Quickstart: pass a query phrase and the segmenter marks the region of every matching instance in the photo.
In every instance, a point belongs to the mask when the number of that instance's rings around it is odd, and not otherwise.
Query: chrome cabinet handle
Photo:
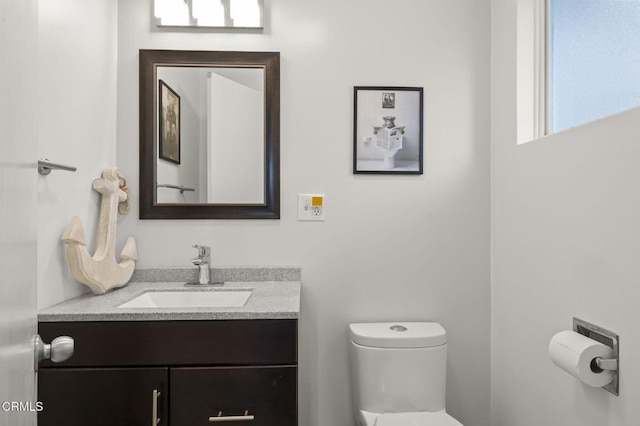
[[[221,410],[216,417],[209,417],[209,422],[223,422],[246,421],[253,421],[256,417],[253,415],[249,415],[247,410],[244,415],[240,416],[223,416]]]
[[[161,394],[161,392],[157,390],[153,389],[152,400],[152,426],[156,426],[160,424],[161,420],[158,416],[158,400]]]

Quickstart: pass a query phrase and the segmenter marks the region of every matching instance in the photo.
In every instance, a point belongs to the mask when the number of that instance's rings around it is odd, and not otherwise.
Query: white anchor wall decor
[[[111,289],[124,286],[132,276],[137,258],[137,251],[134,237],[129,237],[121,253],[122,262],[117,263],[115,256],[116,223],[119,210],[119,204],[128,201],[126,181],[122,177],[117,167],[111,167],[104,170],[101,178],[95,179],[92,185],[93,189],[102,194],[99,220],[96,238],[96,251],[92,257],[87,250],[85,236],[80,218],[76,216],[72,218],[63,235],[62,240],[67,247],[67,258],[70,269],[76,279],[91,288],[95,294],[103,294]],[[128,212],[128,205],[124,212]]]

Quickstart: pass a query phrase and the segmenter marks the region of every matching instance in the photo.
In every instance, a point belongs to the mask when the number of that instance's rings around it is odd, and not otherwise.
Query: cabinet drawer
[[[170,370],[170,425],[204,426],[233,424],[240,426],[297,426],[297,370],[296,366],[261,366],[261,367],[174,368]],[[253,416],[253,419],[239,420],[233,422],[209,420],[213,417],[240,416]]]
[[[157,366],[187,365],[192,366],[217,365],[244,365],[248,364],[271,365],[297,364],[297,320],[219,320],[215,321],[144,321],[122,322],[71,322],[39,323],[39,333],[45,342],[61,335],[68,335],[75,339],[75,353],[68,361],[58,364],[47,361],[43,362],[42,367],[56,368],[68,367]]]

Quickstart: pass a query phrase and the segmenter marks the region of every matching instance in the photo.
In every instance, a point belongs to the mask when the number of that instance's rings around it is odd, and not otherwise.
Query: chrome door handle
[[[253,421],[256,417],[253,415],[249,415],[247,410],[244,415],[240,416],[223,416],[221,410],[216,417],[209,417],[209,422],[223,422],[246,421]]]
[[[156,426],[160,424],[161,420],[158,416],[158,401],[161,394],[161,392],[159,391],[154,389],[152,395],[152,426]]]
[[[67,171],[74,172],[78,169],[75,167],[62,164],[50,161],[46,159],[38,159],[38,172],[42,175],[47,175],[53,170],[62,170]]]
[[[58,363],[65,361],[73,355],[74,351],[74,339],[68,336],[60,336],[56,338],[49,344],[45,344],[41,339],[40,335],[36,335],[34,342],[34,367],[35,371],[38,371],[39,365],[43,360],[49,359],[53,362]]]

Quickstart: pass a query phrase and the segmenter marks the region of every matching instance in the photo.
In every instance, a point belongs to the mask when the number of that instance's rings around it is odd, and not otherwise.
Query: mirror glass
[[[279,218],[279,52],[243,52],[140,50],[140,219],[208,219]]]
[[[158,146],[157,171],[157,203],[205,203],[264,204],[264,68],[202,67],[177,67],[159,66],[157,72],[159,130],[156,143],[163,142],[164,146]],[[179,138],[170,133],[180,131]]]

